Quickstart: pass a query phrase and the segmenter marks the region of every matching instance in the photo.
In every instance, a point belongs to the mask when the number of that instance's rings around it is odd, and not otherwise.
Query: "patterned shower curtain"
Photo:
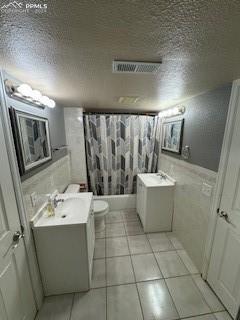
[[[156,172],[158,163],[160,132],[159,117],[132,115],[84,115],[84,123],[86,147],[86,153],[89,183],[90,190],[96,195],[107,195],[130,194],[136,192],[136,175],[139,173]]]

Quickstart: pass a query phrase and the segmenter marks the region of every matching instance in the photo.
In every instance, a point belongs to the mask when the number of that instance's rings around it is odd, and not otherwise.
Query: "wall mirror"
[[[32,169],[52,159],[50,138],[49,131],[49,126],[48,119],[25,113],[15,109],[16,108],[11,108],[10,113],[14,138],[15,146],[17,154],[18,161],[20,173],[22,175]]]
[[[162,150],[165,150],[171,152],[180,154],[181,152],[181,148],[183,135],[183,131],[184,119],[178,120],[173,120],[169,119],[171,120],[167,120],[163,123],[162,136]]]

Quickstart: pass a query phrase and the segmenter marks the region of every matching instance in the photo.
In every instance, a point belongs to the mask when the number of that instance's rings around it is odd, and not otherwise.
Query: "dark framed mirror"
[[[10,109],[10,115],[15,145],[19,167],[20,175],[23,175],[29,171],[43,164],[52,159],[51,146],[49,130],[49,124],[48,119],[44,118],[34,115],[22,112],[12,107]]]

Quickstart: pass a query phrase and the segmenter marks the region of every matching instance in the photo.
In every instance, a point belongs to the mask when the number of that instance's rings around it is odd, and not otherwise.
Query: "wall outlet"
[[[30,195],[32,206],[35,207],[37,202],[37,196],[36,192],[34,192]]]
[[[202,186],[202,194],[203,194],[208,197],[211,197],[213,187],[210,185],[206,183],[203,183]]]

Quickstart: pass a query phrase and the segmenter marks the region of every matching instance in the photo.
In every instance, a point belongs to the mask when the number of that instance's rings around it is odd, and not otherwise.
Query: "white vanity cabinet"
[[[168,176],[162,173],[158,174],[149,174],[138,174],[137,179],[137,200],[136,207],[145,232],[151,232],[172,231],[172,221],[174,202],[174,191],[175,181]]]
[[[81,193],[77,194],[61,194],[57,196],[65,201],[59,204],[54,217],[47,217],[46,212],[39,217],[35,217],[32,222],[32,227],[34,235],[38,261],[45,294],[46,296],[53,295],[76,292],[86,291],[90,289],[91,283],[92,270],[95,241],[94,218],[92,193]]]

